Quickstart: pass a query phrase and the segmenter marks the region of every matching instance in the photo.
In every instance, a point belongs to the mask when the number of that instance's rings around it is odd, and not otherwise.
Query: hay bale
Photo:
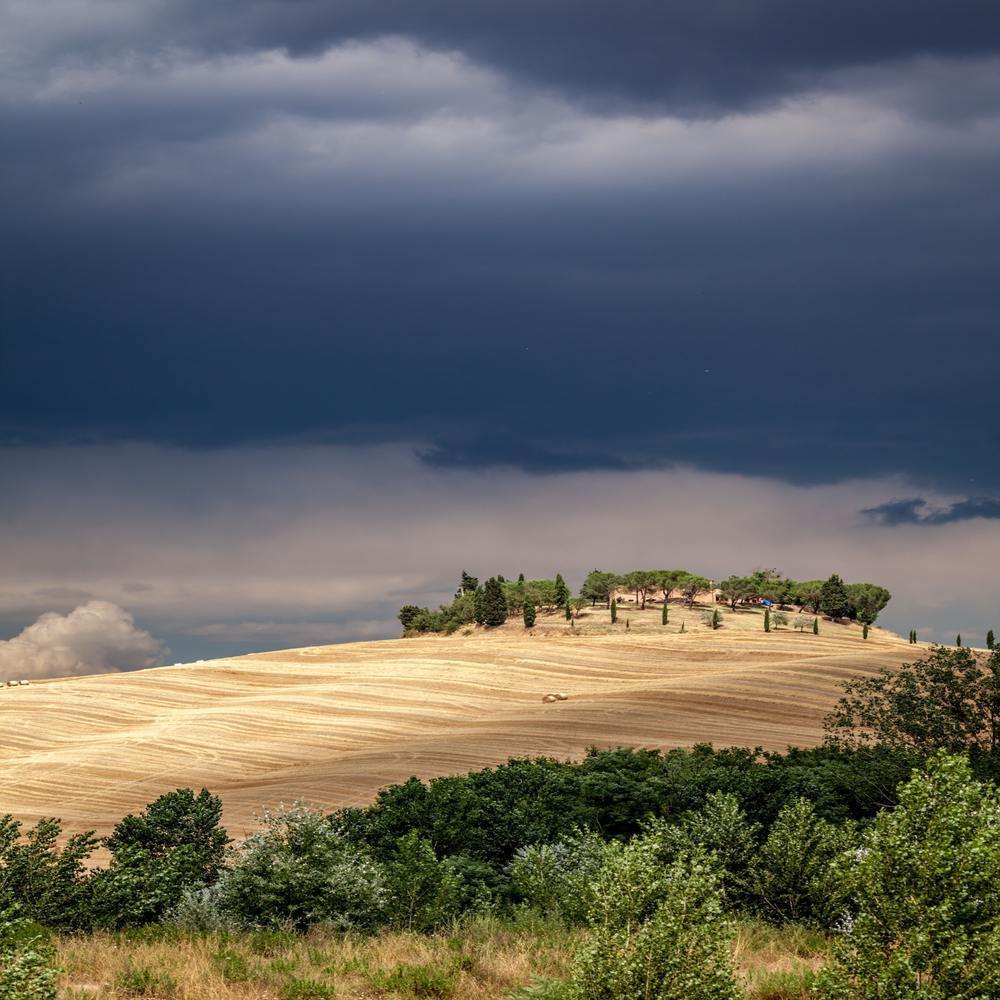
[[[542,698],[543,703],[552,703],[558,700],[557,696],[554,694],[547,694]]]

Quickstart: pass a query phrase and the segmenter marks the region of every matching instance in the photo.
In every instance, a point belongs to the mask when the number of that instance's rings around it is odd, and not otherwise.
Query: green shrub
[[[277,928],[287,924],[302,930],[321,921],[342,929],[372,927],[382,922],[387,899],[384,872],[363,847],[350,843],[323,815],[298,805],[289,810],[264,814],[262,826],[240,846],[233,866],[223,874],[219,884],[219,907],[239,923],[248,927]]]
[[[647,825],[648,835],[656,839],[665,859],[672,859],[685,852],[701,849],[715,859],[721,889],[729,906],[739,906],[748,899],[748,873],[757,852],[761,828],[760,824],[750,822],[735,795],[717,791],[709,794],[701,810],[685,814],[678,824],[672,825],[658,819]]]
[[[454,866],[447,861],[438,860],[429,841],[422,839],[415,830],[397,840],[392,857],[384,866],[386,882],[386,917],[393,925],[412,931],[430,931],[458,915],[463,896],[461,880]]]
[[[553,917],[573,923],[585,920],[590,898],[590,888],[603,863],[607,848],[603,839],[597,833],[581,832],[551,844],[539,844],[526,846],[517,852],[509,868],[512,887],[528,904],[544,916]]]
[[[655,838],[639,838],[626,846],[614,842],[594,886],[594,898],[588,918],[592,935],[579,954],[573,972],[574,996],[581,1000],[735,1000],[740,996],[729,963],[729,925],[724,917],[718,881],[710,861],[703,857],[682,856],[664,867]]]
[[[939,753],[901,789],[898,807],[882,812],[864,836],[862,850],[841,865],[841,879],[855,897],[857,913],[829,971],[824,975],[822,996],[838,1000],[976,1000],[1000,996],[1000,794],[995,786],[974,781],[966,758]]]
[[[762,914],[770,920],[810,922],[830,928],[844,915],[847,903],[847,894],[840,884],[835,864],[843,854],[857,845],[853,823],[835,825],[817,815],[813,803],[799,797],[782,808],[763,843],[752,859],[748,876],[750,892]]]
[[[26,918],[17,917],[12,911],[0,915],[0,1000],[56,1000],[58,971],[54,965],[54,954],[43,929]]]

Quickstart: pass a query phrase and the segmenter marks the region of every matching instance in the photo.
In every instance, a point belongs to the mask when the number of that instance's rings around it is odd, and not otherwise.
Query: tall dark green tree
[[[955,643],[956,647],[961,647],[962,645],[962,638],[960,632],[956,637],[956,641]]]
[[[992,629],[987,632],[986,639],[986,646],[988,650],[993,650],[995,645],[995,638],[994,633]]]
[[[555,599],[557,607],[564,607],[567,603],[571,595],[571,593],[561,574],[557,573],[555,580]]]
[[[483,589],[484,596],[485,615],[483,624],[492,627],[501,625],[507,620],[507,605],[501,582],[496,578],[490,578]]]
[[[536,617],[536,610],[533,602],[529,599],[523,603],[523,619],[525,628],[531,628],[535,625]]]
[[[814,635],[819,635],[819,622],[818,617],[814,617],[813,622],[812,631]]]
[[[847,589],[838,574],[834,574],[824,582],[821,591],[820,610],[831,618],[837,620],[848,616],[850,612],[850,604]]]
[[[863,625],[863,639],[867,640],[869,633],[869,626],[866,621]]]
[[[765,608],[763,624],[763,630],[766,632],[770,632],[771,628],[770,612],[769,608]]]
[[[617,619],[617,599],[613,598],[610,603],[610,618],[612,624],[616,623]]]
[[[459,589],[461,593],[473,593],[479,588],[479,582],[478,578],[470,575],[462,569]]]
[[[662,606],[661,624],[665,625],[668,624],[669,618],[669,606],[665,600]]]

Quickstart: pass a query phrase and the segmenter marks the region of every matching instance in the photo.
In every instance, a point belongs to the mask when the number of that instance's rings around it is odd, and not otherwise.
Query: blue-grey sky
[[[983,0],[743,0],[531,0],[256,0],[252,1],[0,0],[0,366],[0,439],[7,479],[0,503],[0,637],[94,599],[117,604],[180,656],[391,633],[394,604],[446,595],[459,569],[517,571],[543,546],[536,573],[686,562],[712,576],[777,562],[790,573],[879,579],[896,592],[890,623],[938,637],[991,626],[1000,505],[997,420],[993,414],[1000,296],[1000,8]],[[512,496],[536,498],[529,529],[501,531]],[[723,500],[744,490],[755,516],[734,518]],[[912,579],[943,571],[955,582],[945,595]],[[774,522],[799,525],[796,535],[773,535]]]

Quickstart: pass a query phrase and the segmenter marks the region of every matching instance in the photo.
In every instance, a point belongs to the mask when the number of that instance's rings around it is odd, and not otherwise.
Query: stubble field
[[[516,622],[487,633],[302,648],[135,672],[49,681],[0,692],[0,746],[5,774],[2,810],[30,822],[43,815],[61,817],[69,833],[92,828],[103,834],[124,814],[178,786],[207,787],[223,798],[226,824],[236,838],[252,828],[259,808],[302,799],[325,808],[369,802],[380,787],[403,779],[464,772],[517,756],[577,757],[593,744],[669,748],[703,742],[781,749],[814,744],[822,738],[822,721],[846,678],[913,659],[921,651],[893,634],[875,628],[866,642],[858,626],[821,622],[820,636],[787,628],[764,634],[759,612],[723,613],[723,627],[715,632],[703,624],[701,610],[671,605],[669,625],[661,626],[659,606],[642,611],[626,605],[612,628],[604,608],[588,609],[572,625],[555,616],[541,618],[531,634]],[[566,701],[542,702],[549,693],[566,694]]]

